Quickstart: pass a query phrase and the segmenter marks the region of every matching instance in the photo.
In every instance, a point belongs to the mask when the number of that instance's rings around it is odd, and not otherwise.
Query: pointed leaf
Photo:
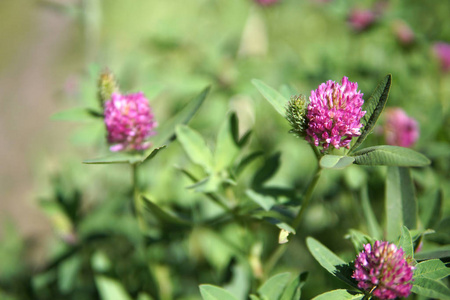
[[[389,167],[386,180],[386,194],[385,199],[386,221],[387,236],[388,240],[393,241],[397,239],[401,232],[402,226],[405,226],[410,229],[417,229],[417,201],[415,196],[413,183],[408,168],[394,167]]]
[[[444,278],[448,276],[450,276],[450,268],[445,265],[441,260],[437,259],[432,259],[430,260],[424,261],[417,264],[415,269],[414,272],[414,278],[422,277],[431,278],[429,279],[439,280]]]
[[[277,152],[265,160],[265,164],[256,172],[252,180],[252,186],[260,187],[261,186],[268,180],[272,177],[274,176],[280,165],[280,156],[281,156],[280,152]]]
[[[364,299],[364,294],[352,292],[342,289],[337,289],[317,296],[312,299],[313,300],[357,300]]]
[[[364,116],[361,121],[364,127],[362,129],[361,134],[355,143],[350,149],[348,153],[351,153],[361,145],[366,138],[372,131],[376,123],[386,104],[388,97],[391,84],[392,78],[391,74],[388,74],[378,85],[368,100],[364,103],[363,108],[366,112]]]
[[[258,290],[258,292],[263,299],[278,300],[282,295],[291,277],[291,273],[282,273],[274,276],[268,279]]]
[[[304,272],[292,280],[286,288],[280,299],[281,300],[296,300],[300,299],[301,293],[301,289],[307,280],[308,274],[307,272]]]
[[[285,117],[286,111],[286,106],[289,100],[289,99],[286,98],[281,94],[274,89],[267,85],[263,82],[259,80],[253,78],[252,83],[264,97],[275,109],[281,116]]]
[[[173,117],[170,120],[163,122],[157,130],[157,134],[154,139],[154,145],[159,146],[167,143],[175,138],[175,129],[177,125],[183,124],[187,124],[196,113],[203,103],[207,96],[210,90],[210,86],[208,86],[197,96],[192,100]]]
[[[323,267],[329,272],[333,275],[340,279],[351,286],[357,288],[357,284],[351,277],[353,272],[347,263],[340,258],[326,247],[312,237],[308,237],[306,240],[307,246],[309,250],[313,256],[319,263]]]
[[[103,119],[103,116],[104,117],[102,113],[92,109],[88,108],[74,108],[67,110],[56,113],[50,117],[52,120],[65,121],[91,121],[97,119]]]
[[[424,251],[418,252],[420,253],[415,254],[415,259],[419,261],[423,260],[434,259],[450,260],[450,245],[446,245],[434,249],[432,250]]]
[[[376,239],[381,239],[382,235],[382,231],[380,226],[377,220],[372,208],[370,204],[368,193],[367,185],[364,185],[360,192],[361,196],[361,204],[364,216],[365,221],[366,219],[368,229],[370,236],[371,236]]]
[[[419,277],[414,279],[413,283],[412,292],[426,297],[439,299],[443,300],[450,299],[450,289],[445,285],[441,282],[429,278],[423,277]]]
[[[193,162],[205,168],[206,172],[211,172],[213,168],[213,159],[212,154],[210,150],[207,146],[205,141],[201,135],[196,131],[192,129],[186,125],[178,125],[176,128],[176,134],[179,141],[183,147],[186,153]]]
[[[297,89],[290,84],[283,84],[280,89],[280,93],[287,99],[289,99],[292,97],[290,96],[298,95],[299,93]]]
[[[322,168],[333,169],[342,169],[352,164],[355,160],[353,157],[346,156],[330,155],[324,155],[320,160],[320,165]]]
[[[246,167],[257,158],[261,156],[261,155],[265,153],[262,151],[255,151],[246,156],[240,161],[235,170],[236,176],[240,175],[240,174],[245,168]]]
[[[131,300],[130,296],[129,296],[124,288],[121,283],[115,280],[101,275],[97,275],[99,276],[95,276],[95,280],[98,291],[102,300],[108,300],[112,299],[121,300]]]
[[[160,207],[144,196],[140,197],[143,201],[145,206],[149,212],[150,212],[157,218],[160,223],[165,224],[171,224],[181,226],[190,226],[192,225],[190,221],[183,219],[182,219],[174,214],[166,211],[160,208]]]
[[[412,240],[411,235],[409,231],[406,227],[407,226],[403,226],[401,231],[402,233],[399,242],[398,246],[399,246],[403,249],[405,257],[409,257],[413,258],[414,253],[414,249]]]
[[[233,115],[223,123],[221,127],[217,136],[215,149],[214,154],[214,165],[215,171],[219,172],[228,167],[232,164],[236,157],[239,152],[239,150],[233,136],[233,125],[232,127],[233,119]]]
[[[370,243],[371,245],[374,241],[372,237],[368,236],[357,230],[351,229],[349,231],[349,235],[345,237],[350,237],[355,249],[358,253],[362,251],[364,247],[364,245]]]
[[[149,160],[155,157],[158,152],[166,147],[166,145],[153,149],[150,154],[146,157],[142,154],[120,153],[114,154],[101,158],[84,160],[83,163],[86,164],[131,164],[140,163],[147,159]]]
[[[382,165],[391,166],[414,167],[419,167],[426,166],[430,164],[430,160],[422,154],[410,149],[402,147],[395,146],[381,145],[382,146],[377,146],[365,148],[361,150],[354,152],[351,156],[355,158],[355,164],[364,165]]]
[[[199,286],[201,295],[203,300],[237,300],[231,293],[224,289],[216,286],[205,284],[203,284]]]
[[[246,190],[246,195],[252,200],[260,206],[266,211],[269,211],[276,203],[275,199],[273,197],[261,194],[258,193],[253,190],[249,189]]]

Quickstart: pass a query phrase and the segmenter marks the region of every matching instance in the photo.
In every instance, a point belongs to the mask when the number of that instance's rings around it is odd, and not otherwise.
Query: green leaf
[[[99,293],[102,300],[108,300],[112,299],[119,300],[131,300],[130,296],[127,293],[121,283],[113,279],[98,274],[95,278],[96,285]]]
[[[286,99],[290,99],[292,97],[290,96],[298,95],[299,93],[297,89],[290,84],[283,84],[280,88],[280,92]]]
[[[427,297],[439,299],[443,300],[450,299],[450,289],[445,285],[441,282],[429,278],[423,277],[419,277],[414,279],[413,283],[412,292]]]
[[[419,261],[421,260],[436,259],[446,259],[446,260],[450,259],[450,245],[445,245],[447,246],[443,246],[433,249],[434,250],[422,251],[420,252],[415,254],[415,259]]]
[[[263,166],[258,170],[256,172],[252,180],[252,186],[256,187],[260,187],[261,186],[268,180],[272,177],[274,176],[280,165],[280,156],[281,156],[280,152],[277,152],[265,160],[265,162]]]
[[[215,174],[213,174],[187,187],[189,189],[196,189],[194,190],[198,192],[209,193],[216,192],[220,186],[222,182],[220,178]]]
[[[444,278],[448,276],[450,276],[450,268],[445,265],[441,260],[437,259],[432,259],[430,260],[424,261],[417,264],[415,269],[414,272],[414,278],[423,277],[429,278],[435,280],[439,280]]]
[[[342,169],[352,164],[356,160],[352,157],[347,156],[331,155],[324,155],[320,160],[320,165],[322,168],[331,169]]]
[[[424,197],[419,203],[420,209],[419,211],[421,220],[424,228],[432,228],[438,224],[441,217],[442,206],[443,200],[443,193],[442,189],[437,189],[432,192]]]
[[[150,200],[144,196],[140,197],[144,202],[144,204],[148,211],[151,212],[162,225],[173,225],[185,227],[186,226],[190,226],[192,225],[190,221],[181,218],[170,212],[167,212],[154,203]]]
[[[388,97],[391,84],[392,78],[391,74],[388,74],[378,85],[372,94],[369,98],[364,104],[362,109],[366,111],[366,113],[361,121],[364,127],[362,129],[361,134],[353,145],[350,149],[348,153],[351,153],[361,145],[366,138],[372,131],[376,123],[386,104]]]
[[[253,190],[249,189],[246,190],[246,195],[253,201],[263,208],[265,211],[269,211],[276,203],[275,199],[273,197],[261,194],[258,193]]]
[[[323,267],[334,276],[335,276],[351,286],[357,289],[357,284],[351,277],[353,272],[347,263],[340,258],[326,247],[318,241],[311,237],[306,238],[307,247],[313,256],[319,263]]]
[[[52,120],[63,121],[91,121],[97,119],[101,119],[104,117],[102,113],[89,108],[74,108],[67,110],[56,113],[50,117]]]
[[[210,150],[207,146],[205,141],[201,135],[196,131],[192,129],[186,125],[180,125],[176,127],[176,135],[179,141],[184,149],[186,153],[189,157],[194,163],[204,167],[205,171],[209,173],[213,170],[213,159],[212,154]]]
[[[402,248],[404,252],[405,256],[405,257],[409,257],[413,258],[414,256],[414,249],[412,240],[411,235],[407,227],[405,226],[403,226],[401,230],[401,236],[399,241],[398,246]]]
[[[258,292],[263,299],[278,300],[282,295],[291,277],[291,273],[282,273],[274,276],[268,279],[258,290]]]
[[[410,229],[417,229],[417,201],[415,196],[413,183],[408,168],[393,167],[389,167],[386,180],[386,190],[385,201],[386,219],[387,239],[393,241],[397,239],[401,231],[403,225]]]
[[[364,294],[352,292],[342,289],[337,289],[317,296],[312,299],[315,300],[357,300],[364,299]]]
[[[160,126],[157,131],[157,135],[153,138],[154,145],[158,146],[160,145],[167,144],[175,138],[175,130],[178,125],[183,124],[187,124],[192,118],[196,113],[203,103],[207,96],[210,90],[210,85],[203,90],[192,100],[184,107],[173,117],[169,120],[163,122]]]
[[[203,284],[199,286],[201,295],[203,299],[204,300],[237,300],[231,293],[224,289],[216,286],[205,284]]]
[[[292,280],[286,288],[280,299],[281,300],[296,300],[300,299],[301,293],[301,289],[307,280],[308,274],[307,272],[304,272]]]
[[[263,82],[259,80],[253,78],[252,83],[264,97],[275,109],[281,116],[285,117],[286,113],[286,106],[289,100],[289,99],[286,98],[281,94],[274,89],[267,85]]]
[[[239,149],[236,144],[233,137],[233,125],[232,127],[233,119],[233,113],[232,116],[223,123],[221,127],[217,136],[215,149],[214,156],[214,165],[215,171],[219,172],[228,167],[232,164],[236,157],[239,152]]]
[[[355,164],[364,165],[382,165],[391,166],[414,167],[419,167],[426,166],[430,164],[430,160],[422,154],[415,151],[411,149],[402,147],[394,146],[383,145],[379,146],[376,146],[365,148],[355,152],[351,155],[355,160]]]
[[[264,152],[262,151],[255,151],[244,157],[235,168],[235,172],[236,176],[240,175],[243,170],[252,162],[257,158],[264,154]]]
[[[166,148],[166,144],[162,146],[157,148],[152,149],[152,150],[148,156],[144,156],[143,154],[129,153],[119,153],[108,156],[101,158],[85,160],[82,162],[85,164],[130,164],[141,163],[145,160],[149,160],[155,157],[162,149]]]
[[[360,193],[361,197],[361,204],[364,216],[365,221],[366,219],[369,235],[376,239],[381,239],[382,237],[382,231],[380,226],[377,220],[369,201],[368,190],[367,185],[364,185],[361,189]]]

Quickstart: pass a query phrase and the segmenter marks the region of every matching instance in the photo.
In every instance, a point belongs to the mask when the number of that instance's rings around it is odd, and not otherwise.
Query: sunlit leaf
[[[450,289],[444,284],[442,282],[425,277],[419,277],[414,279],[413,283],[412,292],[427,297],[444,300],[446,299],[450,299]]]
[[[419,167],[426,166],[430,164],[430,160],[422,154],[415,151],[411,149],[402,147],[395,146],[381,145],[382,146],[377,146],[365,148],[355,152],[351,155],[355,160],[355,164],[364,165],[380,165],[391,166],[414,167]]]
[[[311,237],[306,238],[307,247],[313,256],[319,263],[323,267],[334,276],[335,276],[351,286],[357,289],[357,285],[354,279],[351,277],[353,272],[349,265],[326,247],[318,241]]]
[[[267,299],[276,300],[280,299],[291,277],[291,273],[282,273],[274,276],[268,279],[258,290],[258,292],[263,299]]]
[[[414,252],[413,242],[409,230],[404,225],[401,230],[401,235],[398,246],[399,246],[403,249],[405,256],[405,257],[409,257],[413,258]]]
[[[364,294],[352,292],[342,289],[337,289],[317,296],[312,299],[313,300],[357,300],[364,299]]]
[[[253,79],[252,82],[253,84],[264,97],[275,109],[281,116],[285,117],[286,111],[286,106],[289,100],[289,99],[286,98],[281,94],[274,89],[267,85],[263,82],[261,80]]]
[[[330,155],[324,155],[320,160],[320,165],[322,168],[331,169],[342,169],[352,164],[355,160],[353,157],[346,156]]]
[[[105,277],[107,276],[97,275],[95,278],[96,285],[102,300],[108,300],[112,299],[119,300],[131,300],[130,296],[129,296],[124,288],[121,283],[111,278]]]
[[[203,299],[204,300],[238,300],[231,293],[224,289],[216,286],[205,284],[199,286],[201,295]]]
[[[178,140],[181,144],[186,153],[189,157],[194,163],[204,167],[207,172],[211,172],[213,168],[213,157],[211,152],[202,136],[196,131],[185,125],[180,125],[176,127],[176,133]]]
[[[431,278],[429,279],[439,280],[444,278],[448,276],[450,276],[450,268],[445,265],[441,260],[437,259],[429,259],[431,260],[424,261],[417,264],[415,269],[414,270],[414,278],[422,277]]]

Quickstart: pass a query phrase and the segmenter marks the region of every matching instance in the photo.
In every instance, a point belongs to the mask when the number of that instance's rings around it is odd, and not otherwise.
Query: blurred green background
[[[59,1],[1,0],[0,5],[0,100],[0,154],[2,166],[0,170],[0,225],[4,229],[10,218],[20,234],[27,238],[32,264],[46,259],[46,248],[51,238],[51,225],[36,203],[51,193],[51,177],[61,173],[68,189],[83,189],[83,203],[87,207],[106,201],[106,187],[122,183],[125,190],[129,184],[128,170],[119,166],[87,166],[81,164],[82,159],[108,154],[102,123],[85,124],[51,121],[54,112],[73,107],[97,107],[96,84],[98,73],[106,66],[115,73],[124,92],[144,91],[153,106],[157,120],[161,123],[205,86],[212,84],[212,92],[190,125],[212,141],[228,110],[237,110],[243,128],[255,128],[251,147],[263,149],[268,153],[282,151],[282,167],[271,183],[302,188],[314,167],[313,156],[307,145],[287,134],[288,125],[261,97],[251,83],[251,79],[258,78],[277,88],[286,83],[307,95],[321,83],[329,79],[339,81],[343,75],[356,82],[367,99],[379,80],[388,73],[393,73],[393,82],[388,106],[399,106],[420,123],[421,136],[414,148],[434,159],[433,169],[419,176],[444,187],[445,215],[450,214],[449,197],[449,130],[450,75],[441,69],[440,62],[433,50],[434,43],[439,41],[450,42],[450,1],[344,1],[282,0],[271,6],[260,6],[250,0],[173,0],[167,1],[145,0],[75,0]],[[175,143],[152,164],[152,171],[144,174],[156,199],[188,206],[193,195],[184,191],[188,181],[175,171],[174,165],[185,165],[188,161],[179,146]],[[373,23],[363,30],[354,30],[348,20],[354,8],[371,10],[375,15]],[[327,189],[321,191],[324,200],[335,190],[334,174],[322,178]],[[409,26],[415,37],[404,43],[398,37],[399,26]],[[314,224],[314,212],[319,215],[325,212],[311,208],[310,226],[332,226],[336,216],[327,216],[332,224]],[[368,143],[384,142],[380,136],[373,135]]]

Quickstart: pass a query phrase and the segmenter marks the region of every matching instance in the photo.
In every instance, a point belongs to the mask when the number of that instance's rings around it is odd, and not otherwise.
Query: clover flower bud
[[[294,95],[288,103],[286,110],[286,118],[289,122],[292,128],[289,132],[294,134],[299,137],[306,137],[306,131],[308,127],[307,109],[309,103],[304,95]]]
[[[442,71],[446,72],[450,71],[450,44],[442,42],[439,42],[434,44],[433,49],[440,62]]]
[[[119,93],[119,88],[114,76],[109,70],[105,70],[100,76],[98,82],[98,97],[101,105],[102,107],[104,103],[110,99],[113,93]]]
[[[311,91],[311,95],[309,101],[307,117],[309,121],[307,131],[306,140],[312,144],[323,147],[322,152],[328,149],[330,145],[337,149],[344,147],[349,148],[351,139],[356,136],[361,135],[360,130],[362,127],[361,118],[367,113],[361,109],[364,102],[362,93],[356,90],[358,86],[356,82],[350,82],[347,77],[343,77],[340,84],[330,80],[319,85],[318,89]]]
[[[146,150],[151,144],[145,140],[156,133],[154,129],[157,125],[148,102],[143,93],[139,93],[124,95],[117,93],[113,93],[110,100],[105,102],[104,116],[104,120],[108,134],[107,139],[111,145],[110,150],[114,152],[128,150]]]
[[[413,271],[414,267],[408,261],[404,256],[404,252],[401,248],[397,248],[395,244],[383,241],[376,241],[373,246],[369,244],[364,245],[364,249],[357,257],[355,263],[355,270],[352,277],[358,282],[358,288],[368,291],[374,296],[380,299],[394,299],[398,297],[406,297],[410,294],[412,286]]]
[[[392,145],[404,147],[412,147],[417,140],[419,136],[419,129],[418,122],[414,119],[408,116],[405,111],[400,108],[388,108],[385,113],[386,121],[384,127],[384,131],[386,142],[387,144]]]

